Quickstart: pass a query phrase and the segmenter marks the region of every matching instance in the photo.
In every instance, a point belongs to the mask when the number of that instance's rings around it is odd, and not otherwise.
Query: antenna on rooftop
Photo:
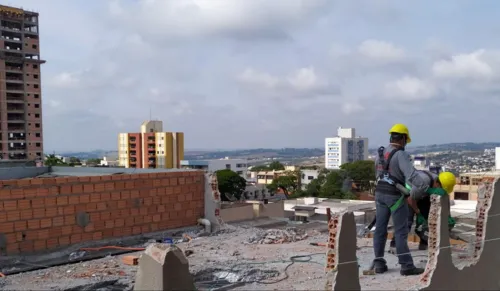
[[[152,110],[150,106],[149,119],[150,120],[152,120]]]

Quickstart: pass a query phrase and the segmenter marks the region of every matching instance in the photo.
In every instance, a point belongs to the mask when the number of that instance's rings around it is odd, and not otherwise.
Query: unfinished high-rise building
[[[40,57],[38,13],[12,7],[0,5],[0,120],[1,125],[0,130],[0,160],[21,162],[36,161],[43,159],[43,144],[40,65],[46,63]]]

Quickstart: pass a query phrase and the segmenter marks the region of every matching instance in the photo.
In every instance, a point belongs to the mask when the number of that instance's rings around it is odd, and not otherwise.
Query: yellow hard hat
[[[395,133],[402,134],[406,135],[407,139],[406,138],[406,142],[408,145],[411,141],[411,140],[408,128],[403,124],[396,124],[392,126],[393,127],[389,130],[389,134]]]
[[[448,193],[454,192],[453,191],[454,187],[456,183],[456,178],[454,174],[450,172],[441,172],[438,177],[440,183],[443,189]]]

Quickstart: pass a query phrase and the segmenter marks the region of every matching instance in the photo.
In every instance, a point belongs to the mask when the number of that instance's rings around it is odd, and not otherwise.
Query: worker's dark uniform
[[[380,270],[387,269],[386,261],[383,259],[387,240],[387,229],[390,217],[392,216],[394,228],[394,235],[399,262],[402,271],[416,269],[409,249],[407,240],[409,231],[408,226],[409,208],[405,198],[399,207],[391,212],[391,206],[395,205],[401,197],[401,193],[395,186],[388,183],[382,177],[387,173],[393,182],[403,185],[407,182],[417,188],[424,187],[425,182],[418,174],[414,167],[409,154],[401,148],[390,145],[379,154],[376,160],[377,185],[375,189],[376,213],[376,227],[373,240],[375,257],[374,264],[375,271]]]

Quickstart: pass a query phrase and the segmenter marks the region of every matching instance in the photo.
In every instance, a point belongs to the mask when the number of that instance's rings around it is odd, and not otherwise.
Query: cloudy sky
[[[108,149],[116,149],[118,132],[137,132],[142,121],[153,117],[164,121],[165,131],[185,131],[187,148],[322,147],[325,137],[335,135],[337,126],[355,127],[358,134],[369,137],[371,147],[386,143],[389,127],[394,123],[408,124],[415,145],[451,142],[480,141],[500,141],[500,8],[496,0],[469,1],[461,0],[420,1],[348,0],[73,0],[11,0],[9,4],[40,12],[41,56],[47,60],[42,72],[45,151]]]

